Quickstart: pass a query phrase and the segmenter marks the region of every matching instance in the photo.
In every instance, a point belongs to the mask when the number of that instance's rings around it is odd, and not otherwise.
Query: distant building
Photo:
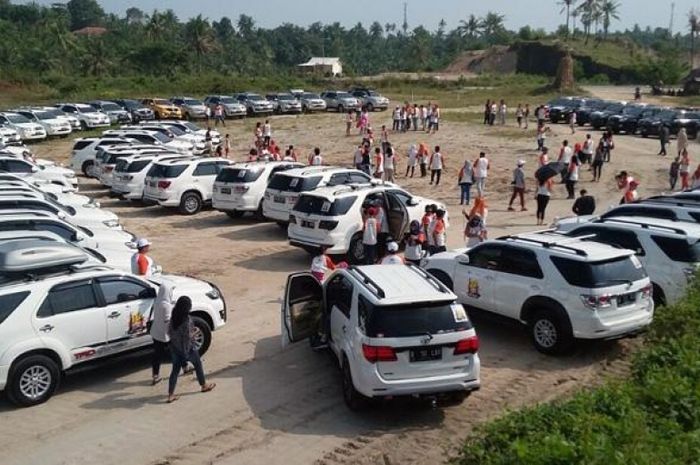
[[[306,73],[323,75],[338,76],[343,74],[343,68],[340,58],[334,57],[312,57],[308,62],[300,64],[297,66],[299,70]]]
[[[92,36],[90,37],[100,36],[105,34],[109,31],[103,27],[93,27],[89,26],[73,31],[73,34],[77,35],[86,36]]]

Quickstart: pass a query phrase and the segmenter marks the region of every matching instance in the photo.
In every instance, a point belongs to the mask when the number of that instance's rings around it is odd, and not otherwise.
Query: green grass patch
[[[466,441],[456,464],[519,465],[605,465],[648,464],[681,465],[700,464],[700,278],[690,286],[686,299],[672,306],[658,309],[643,348],[635,357],[630,378],[577,394],[572,399],[538,406],[509,414],[482,427]]]

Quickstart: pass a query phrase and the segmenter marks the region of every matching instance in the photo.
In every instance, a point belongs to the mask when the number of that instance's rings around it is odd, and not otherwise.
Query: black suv
[[[640,135],[645,138],[651,136],[658,136],[663,126],[671,128],[672,123],[679,111],[674,109],[665,108],[656,114],[650,117],[646,117],[640,120],[638,126]]]
[[[630,134],[635,134],[637,127],[637,123],[645,112],[651,108],[645,104],[630,104],[625,107],[621,114],[613,115],[608,118],[607,122],[607,126],[609,130],[616,134],[623,132]]]
[[[690,139],[697,139],[700,123],[700,111],[692,109],[693,110],[679,110],[675,117],[671,123],[670,130],[672,134],[678,134],[681,128],[685,128],[687,134]]]
[[[145,120],[154,120],[155,118],[154,112],[149,108],[145,106],[140,102],[136,100],[128,99],[118,99],[114,101],[114,102],[130,114],[133,122],[137,122]]]
[[[584,103],[584,99],[576,97],[561,97],[548,104],[549,112],[549,118],[551,123],[555,124],[560,122],[564,123],[568,122],[571,113],[575,111]]]
[[[591,127],[597,130],[603,128],[607,127],[607,122],[609,117],[616,115],[621,115],[623,111],[626,106],[626,102],[615,102],[607,104],[602,110],[596,111],[591,113],[590,118],[590,123]]]
[[[610,103],[606,101],[601,99],[586,99],[585,101],[576,112],[576,117],[578,126],[583,126],[586,124],[590,123],[590,117],[591,113],[601,110]]]

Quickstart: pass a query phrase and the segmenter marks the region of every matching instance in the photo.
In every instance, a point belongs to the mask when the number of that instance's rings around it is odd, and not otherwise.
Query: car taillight
[[[384,346],[374,346],[363,344],[362,348],[364,356],[368,362],[372,363],[381,362],[389,362],[397,360],[396,353],[392,347]]]
[[[159,181],[157,185],[158,185],[158,188],[162,189],[166,189],[171,186],[171,181]]]
[[[651,284],[648,285],[641,289],[642,298],[647,299],[651,298],[653,294],[653,288]]]
[[[319,224],[319,229],[329,230],[329,231],[334,229],[338,226],[338,221],[320,221]]]
[[[474,336],[469,338],[458,341],[455,347],[454,351],[454,355],[470,354],[474,354],[478,352],[479,348],[479,340],[477,336]]]
[[[609,307],[611,306],[612,299],[610,295],[602,295],[598,296],[590,295],[581,295],[581,299],[582,299],[585,305],[592,309],[597,309]]]
[[[109,172],[111,172],[114,168],[115,167],[108,166],[104,166],[104,171]]]
[[[234,192],[239,193],[244,193],[248,191],[250,187],[248,186],[237,186],[234,188]]]
[[[296,217],[294,215],[290,215],[289,218],[289,223],[292,224],[297,224]]]
[[[291,204],[295,204],[298,199],[298,196],[290,196],[288,197],[287,198],[287,203]]]

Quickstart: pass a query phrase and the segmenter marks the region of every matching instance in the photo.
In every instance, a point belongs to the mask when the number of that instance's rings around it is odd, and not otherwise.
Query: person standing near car
[[[490,167],[490,163],[486,156],[485,152],[480,152],[479,158],[474,162],[474,182],[476,187],[477,193],[477,197],[483,197],[485,192],[485,185],[488,174]]]
[[[418,220],[414,220],[410,222],[409,233],[406,234],[404,241],[405,247],[404,254],[404,258],[406,262],[419,266],[422,258],[424,257],[423,245],[425,241],[425,237]]]
[[[384,163],[385,177],[385,181],[393,183],[395,180],[395,158],[393,149],[389,143],[384,154]]]
[[[225,121],[224,110],[223,105],[220,103],[216,105],[214,115],[215,113],[215,126],[218,126],[220,122],[224,128],[226,126]]]
[[[405,263],[404,259],[399,255],[398,256],[399,247],[397,243],[392,241],[386,245],[387,253],[382,259],[380,263],[382,265],[404,265]]]
[[[473,166],[471,160],[465,160],[463,166],[460,170],[458,177],[458,183],[460,187],[460,205],[469,205],[470,201],[470,193],[474,178]]]
[[[364,220],[362,241],[366,266],[369,265],[375,264],[377,258],[378,238],[381,226],[377,218],[377,208],[371,205],[367,210],[367,216]]]
[[[677,183],[679,175],[680,169],[680,156],[674,158],[670,165],[669,170],[669,183],[671,191],[675,190]]]
[[[311,270],[312,275],[321,283],[325,280],[325,278],[329,271],[335,270],[336,266],[332,259],[327,253],[329,246],[325,245],[320,245],[320,253],[312,259]]]
[[[537,225],[544,225],[545,219],[545,212],[551,196],[552,183],[551,179],[544,181],[538,181],[537,198],[537,210],[536,214],[537,220]]]
[[[691,163],[687,149],[682,152],[680,160],[679,171],[680,176],[681,180],[681,190],[689,189],[690,185],[689,183],[690,165]]]
[[[434,247],[432,254],[446,252],[446,224],[444,219],[446,211],[442,209],[438,209],[435,216],[435,223],[432,229],[432,235]]]
[[[167,332],[174,303],[174,283],[167,279],[162,281],[153,306],[153,314],[150,334],[153,340],[152,371],[152,386],[161,381],[160,372],[160,366],[168,351],[168,346],[169,338]]]
[[[660,148],[658,155],[665,156],[667,155],[666,147],[669,142],[670,134],[669,128],[665,125],[662,124],[659,132]]]
[[[313,166],[319,166],[323,165],[323,158],[321,154],[320,148],[316,147],[313,152],[310,165]]]
[[[688,137],[686,129],[684,127],[679,130],[677,137],[677,153],[679,157],[685,149],[686,151],[688,147]]]
[[[184,296],[178,299],[173,308],[168,328],[168,336],[170,339],[170,349],[173,362],[172,369],[169,380],[167,403],[171,403],[179,399],[179,396],[175,395],[175,390],[179,373],[182,368],[186,365],[188,361],[193,364],[200,387],[202,392],[208,392],[212,390],[216,387],[216,383],[208,383],[207,384],[198,350],[195,346],[193,338],[194,332],[194,325],[190,316],[190,312],[192,305],[191,298]]]
[[[229,158],[230,154],[231,146],[230,134],[226,134],[224,140],[224,154],[225,158]]]
[[[132,273],[140,276],[149,277],[155,273],[156,268],[153,259],[148,255],[151,243],[145,238],[139,238],[136,244],[137,252],[132,255],[131,262],[131,267]]]
[[[582,189],[580,192],[580,197],[575,201],[573,205],[572,210],[577,216],[581,216],[592,215],[596,209],[595,200],[593,196],[589,195],[586,189]]]

